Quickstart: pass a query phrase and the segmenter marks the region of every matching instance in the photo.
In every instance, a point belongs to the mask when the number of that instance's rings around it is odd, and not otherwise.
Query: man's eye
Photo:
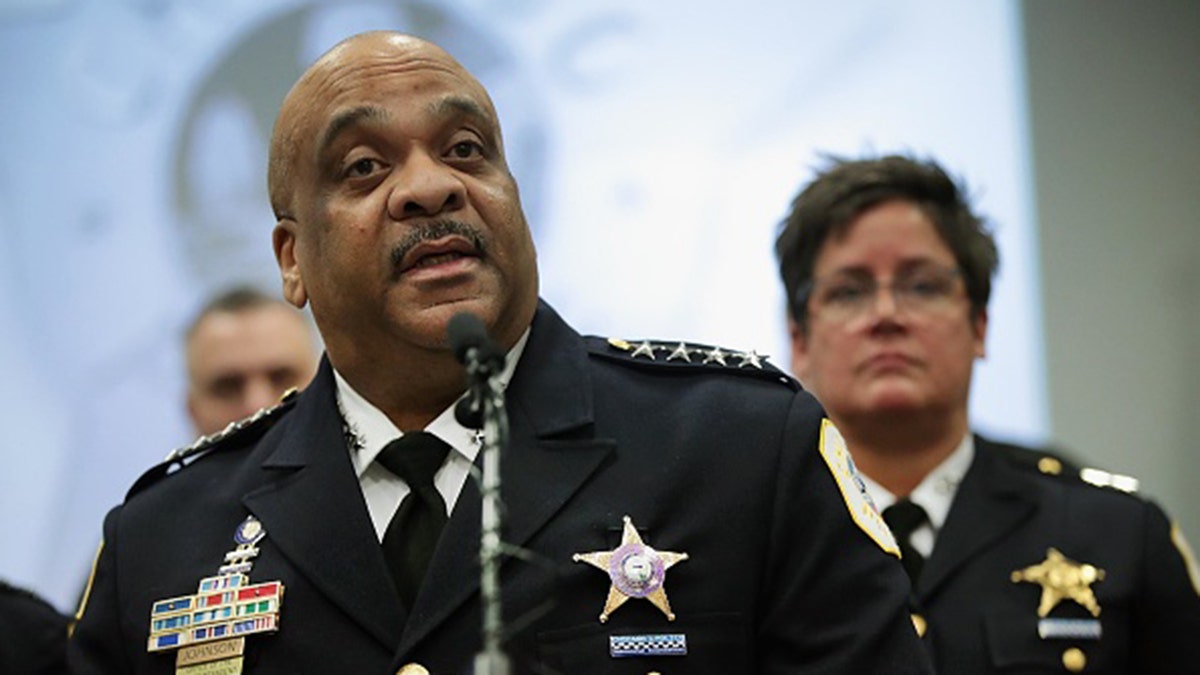
[[[237,399],[241,394],[243,386],[243,382],[242,378],[235,376],[228,376],[224,377],[219,377],[210,384],[209,391],[215,398],[228,401]]]
[[[482,147],[477,143],[473,141],[461,141],[453,145],[450,150],[450,155],[456,159],[469,159],[482,154]]]
[[[271,371],[269,375],[271,380],[272,386],[281,389],[294,385],[299,379],[299,374],[294,370],[290,368],[279,368]]]
[[[361,177],[370,175],[378,168],[379,164],[376,160],[368,158],[364,158],[353,162],[347,169],[345,174],[349,177]]]

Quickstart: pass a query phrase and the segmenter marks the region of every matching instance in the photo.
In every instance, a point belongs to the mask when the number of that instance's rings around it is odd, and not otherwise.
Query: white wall
[[[1125,1],[1121,0],[1030,0],[1023,4],[1044,310],[1045,346],[1052,438],[1066,449],[1102,467],[1139,477],[1144,491],[1168,507],[1194,546],[1200,539],[1200,283],[1200,4],[1192,0]]]

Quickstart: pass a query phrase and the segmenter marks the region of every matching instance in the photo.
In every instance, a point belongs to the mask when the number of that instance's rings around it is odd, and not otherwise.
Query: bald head
[[[294,218],[296,183],[303,171],[306,160],[313,160],[319,144],[337,132],[337,125],[346,123],[347,115],[335,117],[325,129],[317,128],[323,119],[322,112],[333,106],[346,91],[345,80],[353,73],[366,69],[402,71],[415,68],[434,68],[453,74],[469,82],[478,97],[488,107],[480,113],[496,118],[494,108],[483,86],[456,60],[439,46],[411,35],[390,31],[371,31],[350,37],[340,42],[316,60],[297,81],[284,99],[274,127],[269,153],[268,186],[270,200],[276,219]]]
[[[395,402],[394,420],[422,421],[431,411],[439,413],[462,392],[462,371],[447,345],[447,322],[457,313],[468,312],[482,318],[494,340],[507,347],[515,343],[531,321],[537,302],[536,250],[520,202],[518,186],[506,163],[497,114],[485,88],[446,51],[425,41],[396,33],[372,32],[340,42],[305,72],[284,100],[272,140],[269,178],[272,205],[278,217],[272,238],[285,298],[297,307],[310,306],[333,367],[369,399]],[[414,394],[423,381],[428,397]]]

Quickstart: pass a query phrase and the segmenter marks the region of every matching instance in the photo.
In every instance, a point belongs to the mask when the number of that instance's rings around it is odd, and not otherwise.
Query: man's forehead
[[[462,68],[422,59],[403,61],[393,59],[355,67],[344,66],[311,82],[311,87],[294,98],[302,118],[307,117],[311,132],[319,137],[319,144],[324,145],[342,130],[360,123],[386,121],[398,104],[408,113],[415,112],[435,118],[472,117],[481,122],[496,124],[494,108],[483,87]]]
[[[286,192],[297,171],[304,173],[313,157],[318,163],[332,140],[343,131],[371,121],[386,121],[379,113],[399,112],[408,120],[411,113],[435,106],[434,112],[444,115],[452,109],[460,119],[469,109],[484,132],[489,128],[497,144],[501,143],[500,124],[486,88],[449,54],[434,44],[402,34],[376,33],[350,38],[327,52],[302,75],[284,100],[272,138],[271,177],[273,205],[278,213],[287,213],[290,208]]]

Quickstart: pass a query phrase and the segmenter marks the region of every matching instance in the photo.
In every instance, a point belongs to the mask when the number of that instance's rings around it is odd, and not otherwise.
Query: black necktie
[[[387,528],[382,543],[384,554],[401,599],[411,608],[447,517],[445,502],[432,481],[447,455],[450,447],[434,435],[423,431],[409,433],[389,443],[378,455],[376,461],[406,482],[411,492],[405,496]]]
[[[912,533],[928,520],[927,514],[922,507],[906,499],[902,499],[883,510],[882,516],[885,521],[896,537],[901,554],[901,562],[913,585],[915,586],[925,560],[923,556],[912,547],[911,538]]]

